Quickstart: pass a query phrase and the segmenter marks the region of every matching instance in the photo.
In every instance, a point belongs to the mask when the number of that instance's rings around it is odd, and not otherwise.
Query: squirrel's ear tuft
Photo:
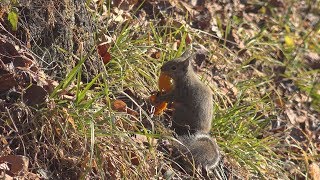
[[[181,56],[182,59],[185,60],[189,58],[191,56],[192,52],[190,48],[186,49],[186,50]]]
[[[187,69],[190,64],[192,58],[190,57],[186,58],[182,63],[183,63],[183,69]]]

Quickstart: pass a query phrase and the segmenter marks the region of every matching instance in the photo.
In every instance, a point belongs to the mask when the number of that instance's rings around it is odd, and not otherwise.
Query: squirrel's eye
[[[171,69],[172,70],[176,70],[176,66],[172,66]]]

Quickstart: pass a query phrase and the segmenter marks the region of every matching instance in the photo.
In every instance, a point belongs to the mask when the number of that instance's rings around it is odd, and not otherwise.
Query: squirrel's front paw
[[[155,95],[155,103],[158,104],[159,103],[164,102],[163,96],[162,96],[160,92],[156,92],[158,93]]]
[[[157,103],[163,102],[159,100],[159,96],[160,92],[155,92],[157,93],[152,93],[152,94],[149,98],[151,104],[154,105],[159,104]]]
[[[149,99],[152,105],[153,103],[153,105],[166,101],[164,97],[162,96],[160,92],[155,92],[157,93],[153,93],[149,98]]]
[[[159,95],[160,93],[159,92],[156,94],[151,95],[149,99],[151,103],[151,104],[155,106],[155,109],[154,114],[157,115],[161,114],[167,107],[167,102],[160,100]]]

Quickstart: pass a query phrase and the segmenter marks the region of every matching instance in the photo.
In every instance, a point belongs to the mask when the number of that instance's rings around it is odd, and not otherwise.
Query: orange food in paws
[[[167,103],[165,102],[161,102],[159,103],[155,106],[155,110],[154,114],[157,115],[162,114],[160,113],[164,113],[163,112],[167,107]]]
[[[159,77],[158,84],[158,88],[159,86],[160,93],[166,93],[172,90],[172,86],[171,77],[165,74],[166,73],[161,73]],[[155,95],[151,95],[149,98],[151,103],[155,105],[155,110],[154,114],[157,115],[161,114],[167,107],[168,103],[166,102],[160,102],[156,104],[155,103],[157,96]]]
[[[156,98],[157,98],[155,94],[154,94],[150,96],[149,99],[151,103],[152,104],[156,107],[155,108],[154,114],[157,115],[161,114],[166,108],[167,106],[167,102],[162,102],[155,104]]]
[[[172,86],[171,77],[165,74],[166,73],[161,73],[158,81],[158,85],[160,92],[164,92],[164,93],[168,92],[172,90]]]

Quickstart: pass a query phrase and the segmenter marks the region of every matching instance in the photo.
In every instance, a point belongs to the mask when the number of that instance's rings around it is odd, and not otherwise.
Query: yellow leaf
[[[259,11],[261,14],[266,14],[266,8],[264,6],[260,8]]]
[[[289,47],[294,47],[295,43],[294,40],[291,36],[287,35],[286,35],[284,39],[285,40],[285,44]]]
[[[18,20],[18,13],[16,11],[12,10],[8,13],[8,19],[12,27],[12,30],[15,31],[17,30]]]

